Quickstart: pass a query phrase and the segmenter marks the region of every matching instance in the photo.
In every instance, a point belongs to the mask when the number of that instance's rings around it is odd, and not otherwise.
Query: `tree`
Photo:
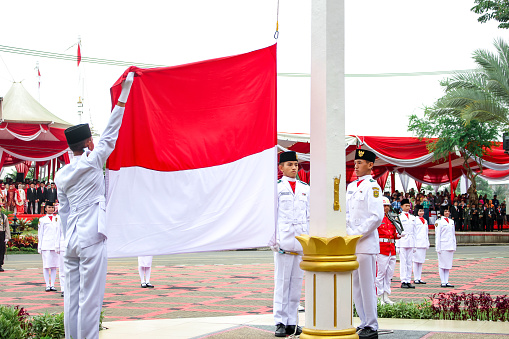
[[[476,178],[478,174],[482,172],[482,161],[481,157],[489,153],[498,135],[498,129],[496,124],[489,122],[482,123],[476,120],[472,120],[469,124],[459,116],[452,114],[447,114],[433,115],[433,109],[425,109],[424,118],[420,119],[415,115],[410,116],[408,130],[414,133],[418,138],[427,140],[427,147],[430,153],[433,152],[435,161],[448,161],[449,154],[459,154],[463,159],[463,166],[467,176],[472,183],[468,191],[470,202],[474,203],[477,199]],[[470,166],[469,162],[472,159],[478,159],[479,171],[478,173],[474,172]]]
[[[485,194],[490,200],[493,196],[493,190],[490,186],[487,180],[484,179],[480,177],[476,177],[476,180],[477,194],[480,195],[484,196]]]
[[[477,14],[481,14],[478,19],[479,22],[484,23],[493,19],[501,23],[497,27],[505,29],[509,28],[509,1],[505,0],[475,0],[476,5],[470,10]]]
[[[461,118],[468,123],[473,120],[478,120],[484,122],[498,123],[501,130],[508,130],[509,124],[508,110],[509,106],[509,45],[501,39],[494,41],[497,54],[484,50],[476,50],[473,55],[473,59],[478,66],[478,70],[456,73],[450,78],[442,81],[441,85],[445,87],[445,95],[428,109],[431,118],[441,115],[449,115]]]

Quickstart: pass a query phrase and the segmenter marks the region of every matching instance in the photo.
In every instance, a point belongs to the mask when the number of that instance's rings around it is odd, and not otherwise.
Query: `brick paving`
[[[141,289],[136,266],[112,263],[108,271],[104,308],[107,321],[164,319],[259,314],[270,314],[272,310],[273,284],[273,263],[224,265],[193,265],[153,266],[151,282],[155,285],[155,289]],[[421,301],[434,293],[451,291],[468,293],[485,291],[494,296],[509,294],[509,257],[502,258],[456,259],[450,275],[450,283],[454,284],[455,288],[439,288],[438,260],[429,258],[424,265],[422,278],[428,285],[417,285],[416,289],[410,290],[399,288],[399,262],[396,266],[396,271],[392,286],[393,292],[391,297],[394,301],[405,300]],[[63,299],[58,292],[45,292],[42,269],[34,267],[27,267],[17,270],[5,265],[6,271],[0,274],[0,304],[20,305],[28,309],[30,314],[63,311]]]

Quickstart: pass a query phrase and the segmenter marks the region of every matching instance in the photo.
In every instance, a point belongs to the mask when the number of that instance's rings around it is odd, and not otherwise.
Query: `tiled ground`
[[[272,313],[273,279],[273,264],[264,263],[258,264],[224,265],[163,266],[155,266],[152,270],[152,279],[155,289],[141,289],[137,268],[120,264],[110,266],[108,273],[104,306],[107,321],[147,319],[160,319],[259,314]],[[414,290],[399,289],[399,263],[397,264],[392,286],[393,290],[392,297],[393,301],[404,300],[420,301],[434,293],[447,291],[466,292],[488,292],[493,295],[509,294],[509,258],[485,258],[481,259],[455,259],[449,281],[457,287],[452,289],[439,288],[438,263],[436,259],[426,260],[423,271],[423,279],[429,284],[417,286]],[[0,304],[20,305],[28,309],[29,313],[58,312],[63,311],[63,298],[56,292],[45,293],[41,268],[24,268],[19,270],[9,269],[0,274]]]

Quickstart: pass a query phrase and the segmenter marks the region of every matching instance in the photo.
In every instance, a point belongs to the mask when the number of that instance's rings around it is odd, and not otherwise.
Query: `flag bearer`
[[[298,309],[301,295],[303,276],[303,271],[299,266],[302,259],[303,248],[295,237],[302,234],[309,234],[310,206],[310,188],[307,184],[296,179],[298,168],[297,156],[295,152],[288,151],[280,154],[279,167],[283,174],[277,185],[278,198],[277,205],[277,226],[275,244],[271,247],[274,251],[275,267],[275,284],[273,314],[276,326],[275,337],[284,337],[291,334],[299,335],[302,331],[298,324]]]
[[[384,211],[385,215],[381,224],[378,228],[379,239],[380,243],[380,252],[377,256],[377,269],[376,280],[375,282],[377,295],[381,300],[382,303],[389,304],[395,304],[389,298],[391,291],[391,280],[394,273],[396,262],[396,256],[395,239],[399,238],[399,236],[394,225],[387,215],[390,210],[391,204],[388,198],[383,197]]]
[[[358,338],[378,338],[377,301],[375,288],[376,258],[380,250],[377,228],[381,225],[384,215],[384,209],[380,187],[370,174],[377,156],[372,151],[357,149],[355,154],[354,167],[355,173],[358,179],[350,183],[347,188],[346,203],[346,223],[348,235],[362,235],[356,247],[356,254],[359,268],[353,272],[353,298],[361,323],[358,328]]]
[[[55,180],[58,191],[59,211],[62,223],[62,230],[65,236],[65,253],[64,257],[65,267],[64,322],[66,339],[99,339],[99,323],[105,287],[107,266],[105,211],[105,187],[103,167],[107,159],[114,149],[122,121],[125,106],[133,80],[134,73],[130,72],[122,84],[122,90],[117,103],[110,116],[107,126],[95,148],[88,123],[71,127],[65,130],[67,142],[74,156],[71,162],[58,171]]]
[[[402,213],[400,214],[400,218],[403,229],[402,238],[398,241],[396,246],[399,247],[400,263],[400,270],[401,288],[415,288],[415,286],[410,283],[411,279],[412,271],[413,252],[415,245],[414,233],[415,217],[409,212],[410,208],[410,203],[408,199],[403,199],[401,203],[402,209]]]
[[[435,224],[435,248],[438,254],[439,264],[439,273],[441,280],[441,287],[455,287],[449,283],[449,272],[452,267],[453,257],[456,247],[455,226],[453,220],[449,218],[450,213],[448,209],[444,209],[444,216],[439,219]]]
[[[414,239],[413,262],[414,280],[414,284],[427,284],[421,279],[423,263],[425,262],[426,253],[430,245],[428,235],[428,223],[424,216],[424,209],[422,205],[417,205],[416,207],[418,211],[418,217],[413,220],[415,221],[414,228]]]
[[[46,285],[45,291],[48,292],[53,291],[57,291],[55,287],[54,288],[56,278],[57,268],[59,263],[60,231],[61,229],[60,220],[57,215],[53,215],[54,211],[54,205],[50,202],[45,203],[46,215],[39,219],[38,230],[38,252],[42,254],[43,270],[43,274]]]

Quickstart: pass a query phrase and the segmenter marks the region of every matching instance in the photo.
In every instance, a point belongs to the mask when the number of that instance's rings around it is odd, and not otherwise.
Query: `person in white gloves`
[[[275,245],[271,246],[274,252],[275,270],[275,285],[273,311],[276,326],[275,337],[285,337],[292,334],[300,335],[302,331],[298,324],[298,313],[304,272],[299,266],[302,259],[303,250],[301,245],[295,237],[304,234],[309,234],[310,207],[309,200],[310,187],[305,183],[296,179],[298,168],[298,162],[296,152],[289,151],[280,154],[279,167],[284,176],[277,183],[278,198],[277,203],[277,221]]]
[[[2,266],[4,265],[4,259],[6,250],[6,246],[10,239],[11,239],[10,228],[8,219],[7,215],[6,215],[1,212],[0,213],[0,272],[3,272],[4,270]]]
[[[452,269],[453,257],[456,248],[455,225],[453,220],[449,218],[450,212],[447,207],[444,211],[444,216],[439,219],[435,224],[435,249],[438,255],[439,263],[439,273],[441,280],[441,287],[455,287],[449,283],[449,271]]]
[[[65,272],[64,323],[66,339],[99,339],[99,323],[105,288],[107,267],[106,231],[105,218],[105,184],[103,168],[107,159],[114,149],[123,117],[125,107],[134,77],[134,72],[130,72],[122,83],[122,90],[117,103],[112,111],[107,125],[97,145],[93,141],[88,124],[76,125],[65,130],[66,141],[74,155],[72,161],[57,172],[55,180],[58,191],[59,210],[65,241]]]
[[[54,207],[52,202],[45,203],[46,215],[39,219],[38,230],[38,252],[42,255],[43,269],[43,274],[46,285],[45,291],[48,292],[53,291],[57,291],[54,286],[55,284],[57,268],[59,265],[59,255],[58,255],[60,244],[60,221],[58,217],[54,215]]]
[[[418,212],[418,217],[414,219],[414,243],[413,264],[414,280],[414,284],[426,284],[426,282],[422,281],[422,268],[425,261],[427,249],[429,249],[430,245],[428,235],[428,223],[424,216],[424,209],[422,205],[415,205]]]
[[[401,288],[415,288],[415,286],[411,284],[413,249],[414,249],[414,231],[415,217],[409,212],[410,208],[410,203],[408,199],[402,199],[401,204],[402,212],[399,217],[403,227],[402,238],[398,240],[396,245],[399,249],[400,263],[400,270]]]

